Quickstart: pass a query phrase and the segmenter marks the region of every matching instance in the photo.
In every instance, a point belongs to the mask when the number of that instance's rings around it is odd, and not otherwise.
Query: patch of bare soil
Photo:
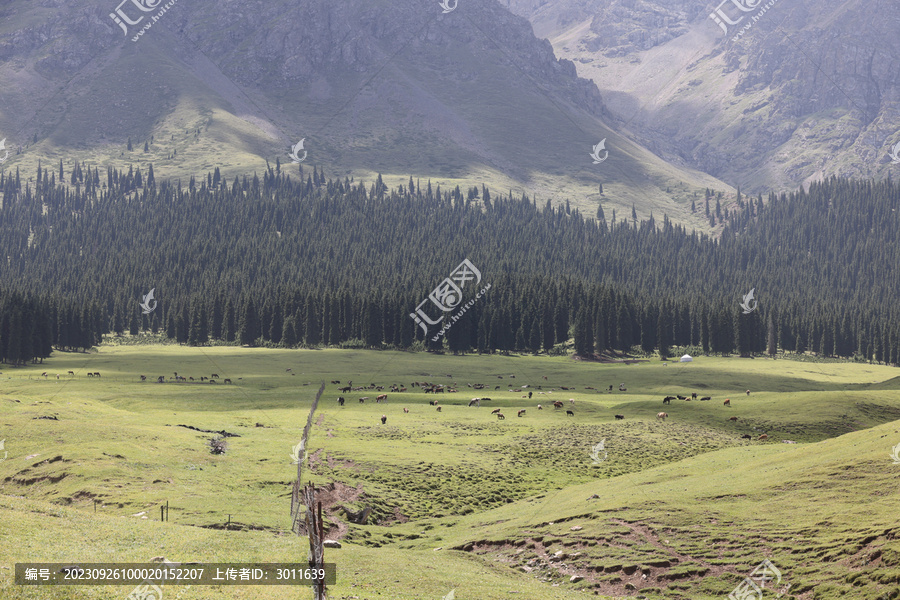
[[[653,528],[642,523],[612,519],[610,523],[627,528],[629,532],[605,537],[593,537],[572,533],[561,540],[555,535],[547,542],[543,535],[512,540],[470,542],[454,549],[491,557],[493,561],[517,566],[519,570],[547,583],[574,580],[589,584],[586,588],[602,596],[625,597],[640,594],[642,589],[648,588],[648,592],[666,590],[668,581],[696,581],[709,576],[718,576],[726,571],[726,567],[711,564],[703,559],[682,554],[660,540]],[[636,555],[633,559],[598,559],[595,555],[598,547],[602,545],[627,551],[634,548],[651,546],[658,551],[658,556],[642,558]],[[561,547],[566,549],[550,552],[551,547]],[[671,598],[683,598],[678,594]]]

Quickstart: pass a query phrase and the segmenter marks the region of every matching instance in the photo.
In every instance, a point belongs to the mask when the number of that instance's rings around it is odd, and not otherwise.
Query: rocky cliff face
[[[613,111],[651,148],[747,190],[792,187],[830,174],[884,177],[893,168],[887,150],[900,139],[900,38],[900,6],[895,3],[853,1],[830,5],[806,0],[774,3],[761,13],[767,3],[742,0],[751,10],[742,14],[729,2],[721,7],[732,22],[744,15],[741,23],[729,26],[727,36],[709,16],[710,7],[676,0],[599,2],[588,0],[577,4],[585,19],[547,32],[558,54],[576,61],[581,75],[592,78],[607,98]],[[510,7],[538,23],[546,24],[555,9],[571,15],[572,5],[551,3],[529,8],[525,0]]]

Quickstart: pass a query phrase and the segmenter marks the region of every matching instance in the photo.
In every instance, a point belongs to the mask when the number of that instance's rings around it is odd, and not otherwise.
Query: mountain
[[[807,0],[768,3],[757,0],[738,0],[711,5],[680,0],[566,0],[540,3],[533,0],[511,0],[510,9],[532,21],[535,32],[551,41],[558,56],[575,62],[580,76],[594,80],[615,118],[614,127],[635,136],[649,149],[670,161],[706,172],[732,185],[753,193],[795,187],[830,175],[885,178],[897,169],[888,153],[900,140],[900,39],[900,4],[857,0],[824,4]],[[722,28],[709,16],[718,7],[724,15]]]
[[[331,176],[373,179],[380,172],[391,185],[413,178],[447,187],[481,184],[559,201],[569,198],[591,215],[598,203],[670,217],[700,229],[709,229],[704,219],[691,214],[688,206],[707,188],[731,193],[729,186],[695,170],[669,164],[605,124],[611,116],[594,84],[577,77],[573,63],[555,58],[551,45],[534,37],[528,22],[492,0],[467,1],[443,15],[440,3],[413,1],[216,1],[176,2],[163,10],[161,0],[47,2],[37,5],[17,0],[0,9],[0,135],[13,153],[4,166],[32,177],[40,160],[45,166],[80,161],[96,166],[155,168],[157,177],[190,177],[218,167],[226,178],[265,170],[266,162],[287,161],[290,148],[302,140],[306,165],[319,165]],[[595,165],[590,152],[603,139],[609,159]],[[138,4],[159,10],[143,13]]]

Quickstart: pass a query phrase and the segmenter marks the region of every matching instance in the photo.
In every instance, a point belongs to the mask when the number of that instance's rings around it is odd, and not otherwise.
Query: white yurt
[[[693,359],[690,355],[686,354],[680,358],[680,362],[684,363],[685,362],[691,362],[694,360]]]

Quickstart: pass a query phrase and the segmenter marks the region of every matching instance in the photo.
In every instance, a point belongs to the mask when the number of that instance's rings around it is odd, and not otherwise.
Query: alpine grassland
[[[779,570],[780,581],[768,581],[765,596],[800,599],[897,598],[900,566],[895,505],[900,466],[890,455],[900,440],[900,382],[893,367],[809,357],[746,358],[698,357],[691,363],[644,360],[600,362],[521,354],[459,355],[363,350],[308,350],[104,344],[88,352],[56,352],[42,364],[3,369],[0,383],[0,419],[7,458],[0,462],[0,597],[7,599],[126,599],[133,586],[15,586],[15,562],[146,562],[158,556],[174,562],[305,562],[308,540],[291,532],[290,501],[296,447],[316,392],[323,381],[327,388],[315,416],[303,478],[319,486],[329,537],[343,546],[326,549],[326,561],[337,564],[337,583],[328,589],[331,599],[438,600],[452,592],[457,600],[588,598],[709,599],[726,597],[767,558]],[[293,586],[167,586],[164,599],[312,598],[310,588]],[[426,394],[415,382],[445,385],[444,393]],[[228,442],[224,454],[210,453],[211,438]],[[169,504],[169,519],[160,521],[160,506]],[[687,397],[662,404],[666,395]]]

